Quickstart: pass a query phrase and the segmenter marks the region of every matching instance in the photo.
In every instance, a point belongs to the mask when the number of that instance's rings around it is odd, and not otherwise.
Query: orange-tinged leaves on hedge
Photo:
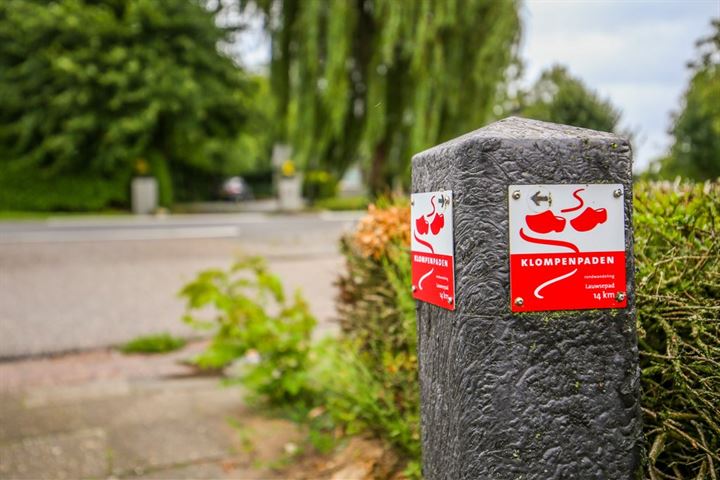
[[[354,241],[362,254],[367,257],[378,259],[385,255],[390,242],[398,242],[409,247],[410,241],[410,208],[406,206],[392,206],[385,208],[379,208],[375,205],[370,205],[366,216],[359,221],[357,229],[354,235]]]

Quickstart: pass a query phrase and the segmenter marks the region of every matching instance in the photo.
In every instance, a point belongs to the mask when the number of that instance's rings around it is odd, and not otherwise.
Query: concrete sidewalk
[[[198,376],[195,370],[177,362],[202,348],[196,344],[179,353],[163,356],[125,356],[112,351],[86,353],[50,359],[0,363],[0,479],[102,479],[109,478],[186,479],[270,479],[284,477],[275,467],[282,464],[303,438],[295,425],[287,421],[265,417],[244,406],[241,391],[238,387],[222,387],[218,377]]]

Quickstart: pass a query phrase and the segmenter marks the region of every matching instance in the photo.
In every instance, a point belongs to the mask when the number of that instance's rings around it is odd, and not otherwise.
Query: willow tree
[[[340,174],[353,162],[362,161],[367,171],[371,190],[377,194],[398,177],[406,179],[411,154],[482,125],[489,119],[519,38],[519,21],[516,0],[244,0],[241,6],[262,11],[272,40],[271,77],[278,114],[278,136],[287,140],[294,147],[297,157],[309,167],[323,167]]]

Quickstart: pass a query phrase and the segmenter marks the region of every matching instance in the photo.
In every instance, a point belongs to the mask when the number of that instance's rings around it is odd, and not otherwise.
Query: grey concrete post
[[[412,192],[453,190],[456,308],[455,312],[417,302],[422,425],[423,469],[426,479],[515,479],[634,479],[638,467],[641,432],[639,409],[639,367],[635,325],[632,248],[632,202],[631,149],[627,141],[612,134],[511,117],[413,156]],[[621,183],[624,191],[627,308],[617,309],[514,313],[510,310],[508,231],[509,184],[558,184]]]
[[[134,214],[145,215],[154,213],[158,206],[158,187],[157,180],[153,177],[135,177],[131,183],[131,206]]]

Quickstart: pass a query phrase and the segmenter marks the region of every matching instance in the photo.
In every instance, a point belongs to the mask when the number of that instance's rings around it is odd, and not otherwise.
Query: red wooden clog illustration
[[[564,230],[566,222],[566,219],[562,217],[554,215],[549,209],[541,213],[533,215],[527,215],[525,219],[528,226],[534,232],[543,234],[553,232],[560,232]]]
[[[428,214],[422,215],[414,221],[416,221],[415,227],[416,234],[425,235],[430,231],[431,231],[433,235],[437,235],[441,231],[445,224],[444,213],[438,212],[436,211],[435,202],[435,197],[431,198],[432,211]],[[439,200],[442,205],[446,205],[447,201],[444,197]],[[429,223],[428,218],[433,218]]]
[[[427,220],[426,220],[424,216],[422,216],[416,219],[416,230],[419,234],[424,235],[428,233],[429,228],[429,224]]]
[[[588,206],[581,214],[570,221],[571,226],[576,230],[580,232],[584,232],[592,230],[598,225],[604,223],[607,219],[607,212],[605,208],[594,209]]]
[[[441,213],[437,213],[432,222],[430,225],[430,228],[433,234],[437,235],[443,227],[445,223],[444,219],[444,215]]]

